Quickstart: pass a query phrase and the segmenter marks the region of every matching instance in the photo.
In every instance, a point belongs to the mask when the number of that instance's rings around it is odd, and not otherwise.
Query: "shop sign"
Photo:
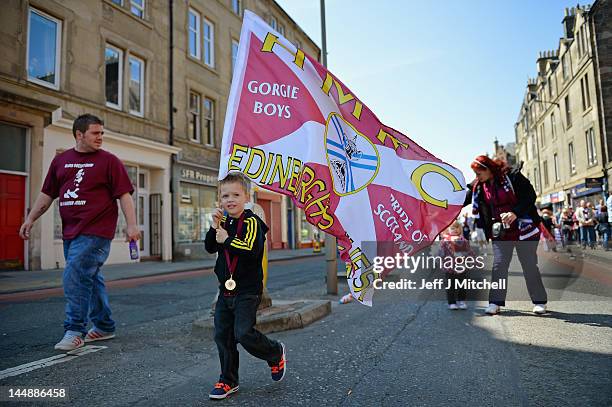
[[[600,188],[603,184],[603,179],[601,178],[586,178],[585,181],[585,186],[588,188]]]
[[[182,167],[180,167],[180,177],[181,181],[195,182],[215,186],[217,185],[217,175],[206,174],[202,172],[197,169],[193,169]]]
[[[573,198],[576,198],[590,195],[601,192],[602,190],[601,184],[597,187],[588,187],[586,183],[581,184],[577,185],[571,189],[571,194]]]

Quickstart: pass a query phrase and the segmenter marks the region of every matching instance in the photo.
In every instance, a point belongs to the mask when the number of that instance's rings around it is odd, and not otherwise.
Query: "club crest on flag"
[[[379,155],[375,146],[367,137],[360,133],[349,123],[344,120],[341,115],[333,112],[328,115],[325,131],[325,146],[328,165],[333,182],[334,191],[340,196],[350,195],[358,192],[365,188],[375,179],[379,169]]]

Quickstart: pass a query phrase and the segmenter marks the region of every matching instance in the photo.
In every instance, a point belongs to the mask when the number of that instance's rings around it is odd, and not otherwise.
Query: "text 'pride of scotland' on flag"
[[[460,212],[465,196],[465,181],[460,171],[437,158],[402,134],[382,124],[372,112],[334,76],[315,60],[283,37],[252,12],[245,10],[239,47],[226,115],[221,153],[219,178],[223,179],[229,171],[241,171],[262,188],[290,196],[297,206],[303,209],[309,222],[325,232],[336,236],[341,259],[345,261],[349,286],[354,297],[364,304],[372,305],[373,282],[379,275],[373,269],[372,258],[362,250],[362,242],[388,242],[395,252],[411,254],[428,245]]]

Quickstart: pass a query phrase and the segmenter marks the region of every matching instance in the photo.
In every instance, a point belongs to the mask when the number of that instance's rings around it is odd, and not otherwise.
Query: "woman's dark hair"
[[[500,180],[510,169],[504,161],[499,159],[492,159],[485,155],[479,155],[473,161],[470,166],[474,171],[478,169],[482,170],[485,169],[489,169],[492,173],[495,179]]]
[[[84,114],[79,116],[74,120],[72,132],[74,137],[76,138],[76,134],[77,130],[84,134],[88,130],[89,126],[93,124],[104,125],[104,121],[94,115],[90,114]]]
[[[607,207],[604,205],[603,204],[600,208],[600,212],[607,212]]]

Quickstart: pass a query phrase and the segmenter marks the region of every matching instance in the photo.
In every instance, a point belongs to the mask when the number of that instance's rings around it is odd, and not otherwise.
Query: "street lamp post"
[[[337,251],[336,238],[332,235],[326,232],[325,237],[326,261],[326,269],[327,273],[326,277],[327,287],[327,293],[334,295],[338,293],[337,262],[336,249]],[[325,0],[320,0],[321,18],[322,51],[322,63],[324,67],[327,67],[327,53],[326,32],[325,9]]]

